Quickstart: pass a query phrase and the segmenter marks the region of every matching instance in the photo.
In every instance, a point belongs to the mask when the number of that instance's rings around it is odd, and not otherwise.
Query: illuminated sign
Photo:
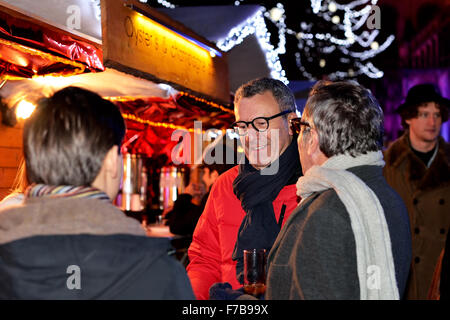
[[[191,31],[164,15],[135,1],[102,0],[102,16],[104,65],[159,82],[167,82],[180,89],[190,91],[229,104],[229,89],[227,64],[225,54],[221,52],[211,44],[209,44]]]

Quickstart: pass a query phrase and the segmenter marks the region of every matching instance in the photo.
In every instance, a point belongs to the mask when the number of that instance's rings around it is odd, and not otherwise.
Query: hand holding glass
[[[256,297],[259,297],[264,294],[266,287],[265,288],[266,272],[266,249],[253,249],[251,250],[244,250],[244,291],[248,294],[250,294]]]

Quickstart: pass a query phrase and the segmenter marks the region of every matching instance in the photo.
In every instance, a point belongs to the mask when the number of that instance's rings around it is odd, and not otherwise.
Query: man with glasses
[[[190,264],[186,267],[197,299],[209,299],[209,288],[215,283],[227,282],[235,289],[241,287],[243,282],[243,250],[257,248],[269,251],[282,226],[297,204],[295,183],[301,173],[296,141],[289,126],[289,120],[296,117],[295,99],[290,89],[279,80],[261,78],[246,83],[237,90],[234,101],[236,121],[232,126],[240,138],[245,154],[245,162],[234,167],[220,176],[213,186],[204,211],[198,222],[189,251]]]
[[[298,134],[298,145],[303,175],[297,182],[297,194],[303,199],[279,234],[268,257],[268,269],[266,299],[398,299],[402,296],[407,280],[411,255],[411,245],[407,210],[401,198],[387,183],[382,174],[383,156],[381,152],[383,132],[383,112],[370,92],[361,86],[350,82],[319,82],[313,87],[301,119],[291,119],[292,126]]]

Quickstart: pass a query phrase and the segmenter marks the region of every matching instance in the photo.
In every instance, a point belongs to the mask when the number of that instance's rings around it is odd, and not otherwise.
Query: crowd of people
[[[123,166],[120,146],[126,130],[124,120],[117,107],[93,92],[75,87],[65,88],[41,100],[35,112],[25,123],[23,133],[24,158],[23,183],[15,194],[4,201],[0,213],[0,299],[254,299],[243,292],[243,250],[258,248],[267,251],[267,275],[265,299],[449,299],[450,146],[440,135],[441,125],[447,120],[450,101],[442,96],[434,85],[422,84],[411,87],[404,103],[397,109],[406,133],[383,151],[384,118],[382,109],[371,92],[355,82],[337,82],[319,81],[311,90],[302,115],[298,118],[294,95],[280,80],[259,78],[242,85],[236,92],[234,103],[236,122],[231,126],[239,136],[245,155],[239,163],[229,165],[205,164],[201,166],[203,184],[191,183],[185,194],[180,196],[167,216],[172,233],[189,236],[188,263],[186,269],[174,257],[169,240],[149,237],[137,221],[124,215],[113,203],[119,189]]]

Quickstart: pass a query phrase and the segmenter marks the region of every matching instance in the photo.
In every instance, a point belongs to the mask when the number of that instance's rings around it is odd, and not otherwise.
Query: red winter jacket
[[[198,222],[193,235],[193,240],[188,251],[190,261],[187,270],[193,289],[197,299],[209,299],[209,289],[215,282],[229,282],[235,290],[243,286],[236,280],[236,262],[231,259],[237,237],[238,231],[245,214],[240,202],[233,192],[232,184],[238,174],[238,167],[237,165],[220,176],[213,185],[204,210]],[[296,185],[292,184],[283,188],[273,203],[276,221],[278,221],[283,203],[286,208],[283,224],[298,204],[296,193]]]

